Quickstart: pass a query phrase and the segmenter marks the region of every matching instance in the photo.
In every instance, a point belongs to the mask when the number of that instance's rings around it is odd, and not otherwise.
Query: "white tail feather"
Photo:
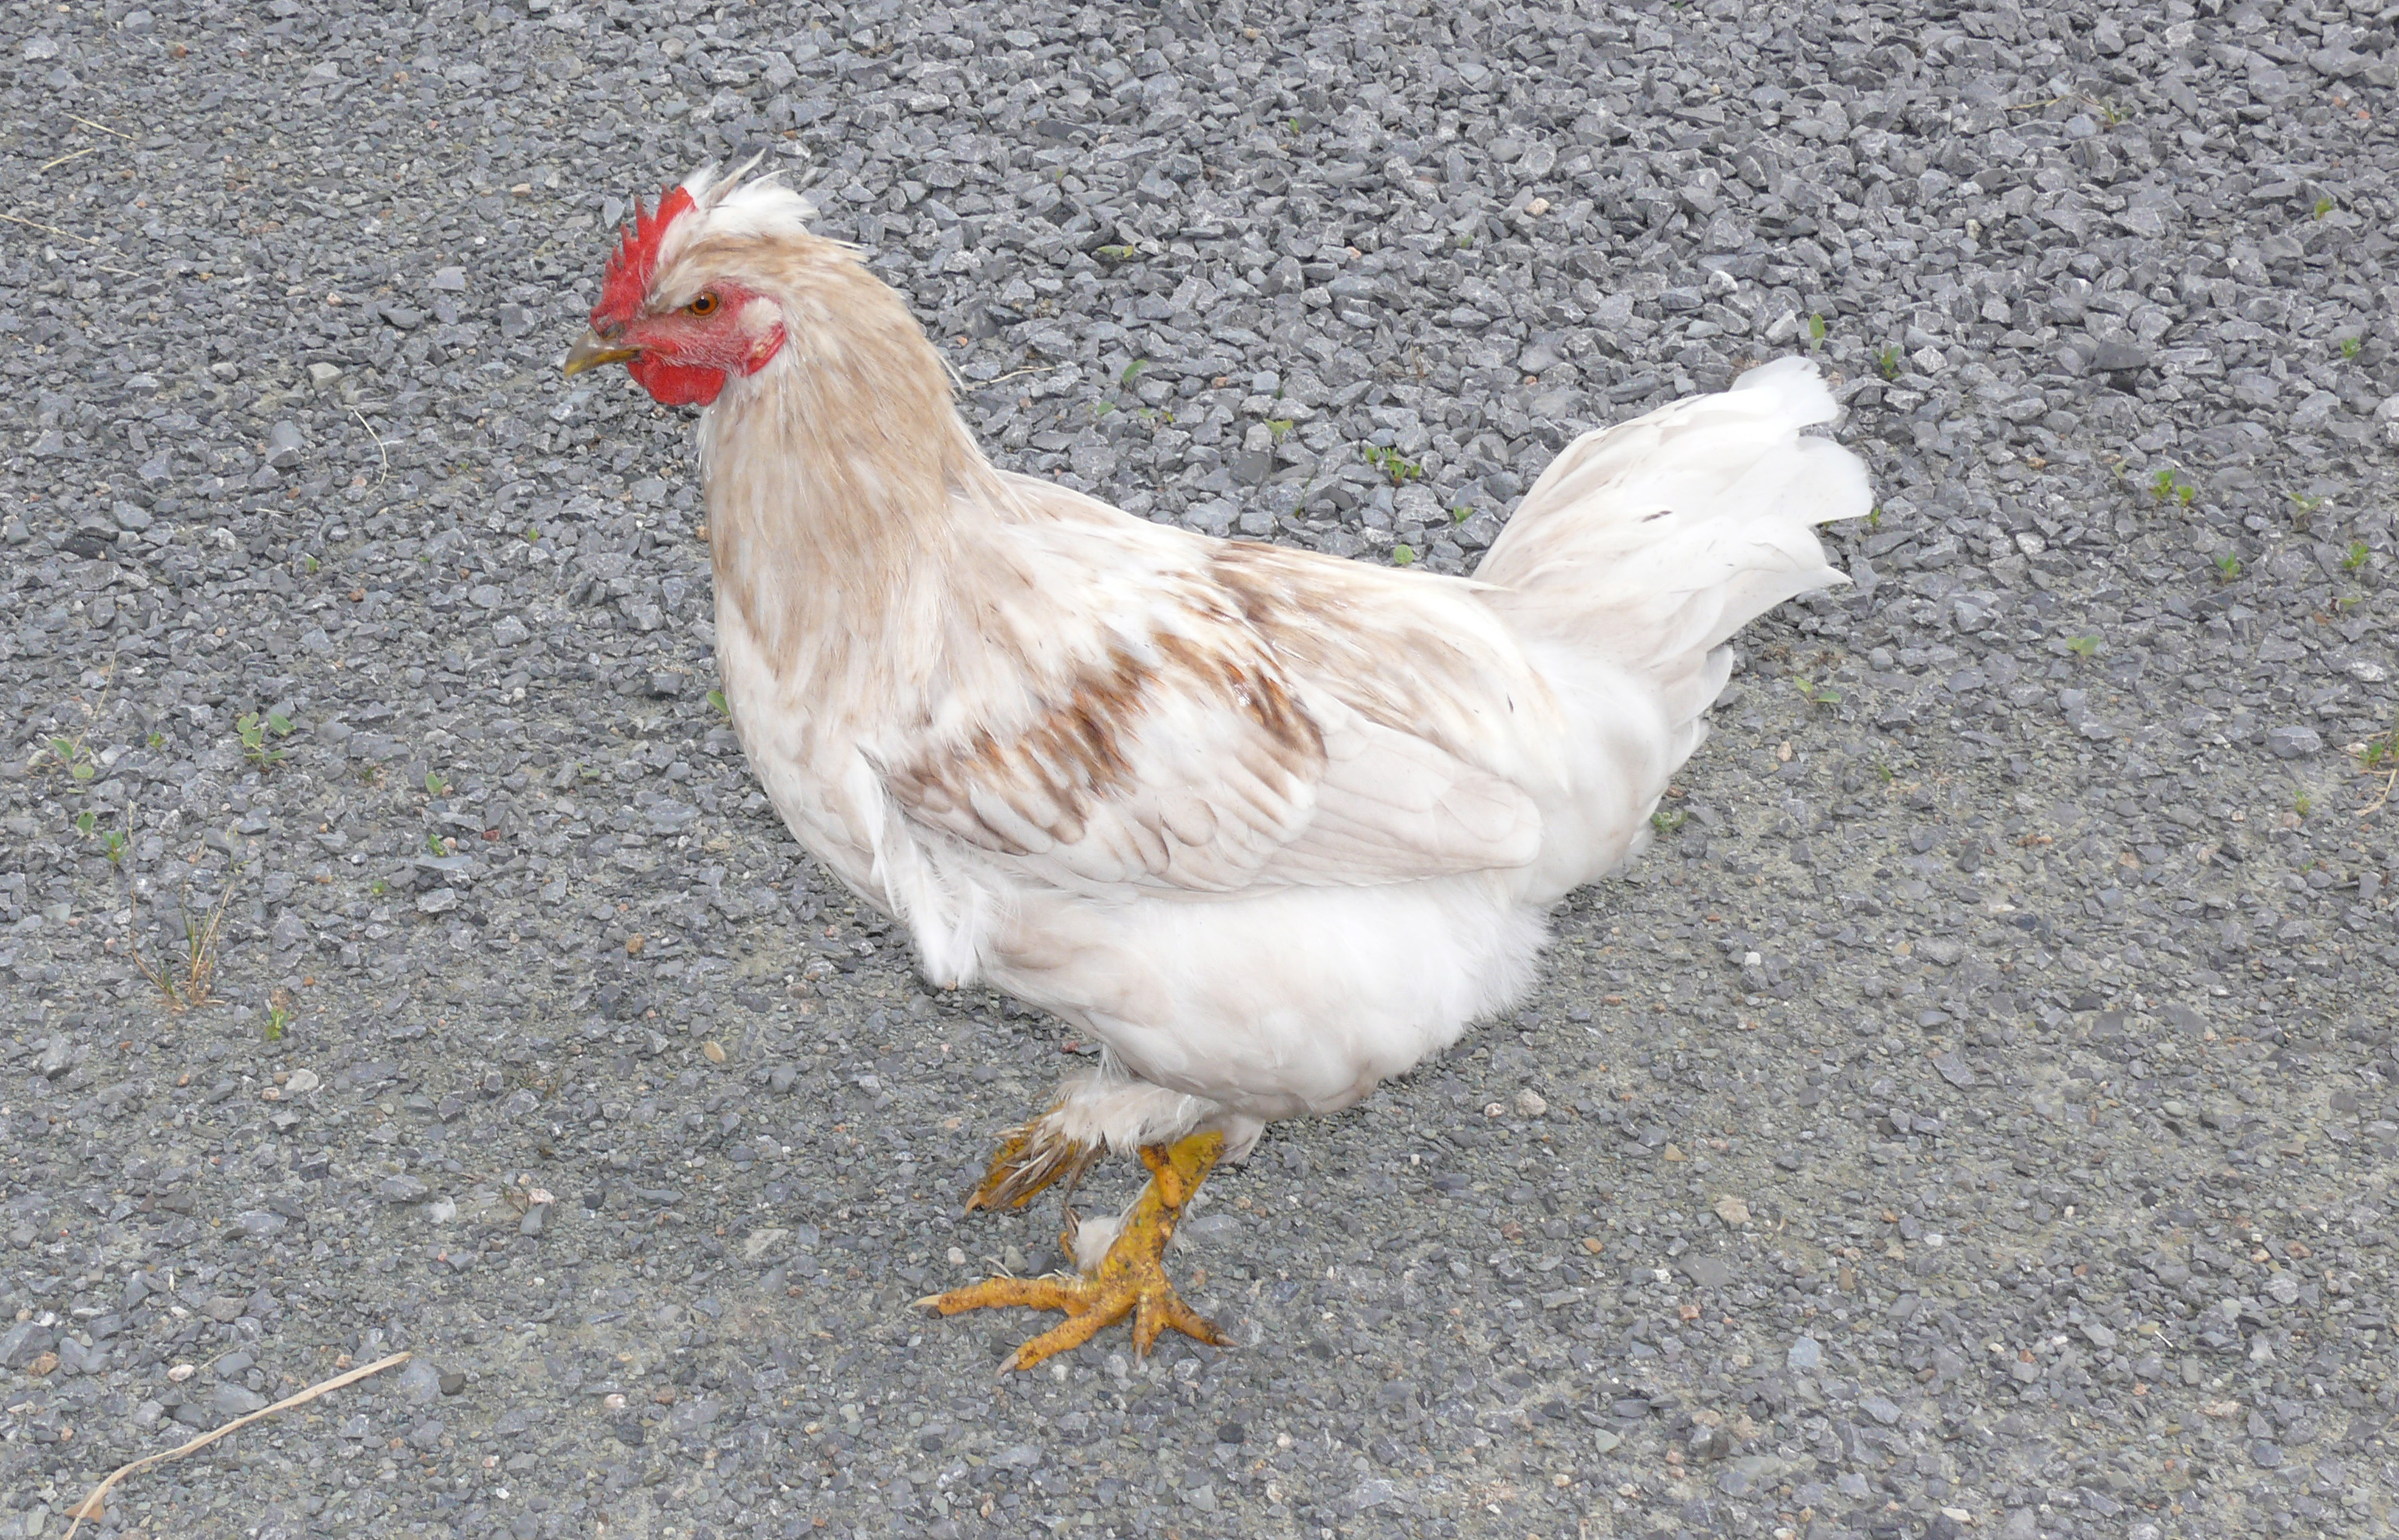
[[[1848,580],[1828,563],[1814,525],[1866,514],[1872,500],[1863,463],[1841,446],[1802,431],[1837,417],[1837,408],[1811,362],[1793,357],[1748,371],[1728,392],[1677,402],[1633,421],[1584,437],[1561,454],[1524,500],[1476,574],[1490,606],[1506,619],[1583,723],[1579,832],[1552,818],[1550,883],[1560,893],[1616,865],[1606,852],[1638,853],[1648,843],[1647,822],[1672,775],[1707,736],[1703,714],[1723,689],[1733,662],[1727,642],[1742,626],[1795,595]]]
[[[1864,467],[1851,453],[1828,439],[1803,436],[1802,429],[1835,419],[1838,411],[1811,361],[1792,357],[1752,370],[1725,393],[1680,401],[1632,422],[1587,435],[1562,453],[1528,493],[1476,573],[1478,580],[1511,590],[1492,598],[1495,607],[1553,639],[1599,644],[1619,663],[1668,668],[1716,647],[1747,622],[1796,594],[1847,580],[1828,564],[1813,525],[1865,514],[1871,501]]]

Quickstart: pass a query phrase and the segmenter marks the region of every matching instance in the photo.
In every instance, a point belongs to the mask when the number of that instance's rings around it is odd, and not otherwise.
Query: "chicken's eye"
[[[706,317],[712,314],[718,309],[721,302],[714,292],[703,292],[693,299],[684,308],[686,313],[695,317]]]

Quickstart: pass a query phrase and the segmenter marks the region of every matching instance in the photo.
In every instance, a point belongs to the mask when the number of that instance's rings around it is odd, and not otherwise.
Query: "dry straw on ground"
[[[203,1448],[246,1425],[294,1407],[407,1361],[413,1355],[403,1351],[319,1383],[266,1407],[236,1419],[175,1448],[149,1455],[121,1466],[101,1482],[84,1500],[70,1510],[72,1521],[65,1540],[73,1540],[84,1520],[97,1521],[103,1516],[105,1496],[125,1478],[146,1466],[182,1457]]]

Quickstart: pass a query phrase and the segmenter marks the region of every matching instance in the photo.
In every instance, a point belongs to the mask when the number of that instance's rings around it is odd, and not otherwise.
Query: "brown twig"
[[[2113,108],[2109,102],[2084,93],[2070,93],[2041,100],[2004,104],[2003,111],[2027,111],[2038,110],[2069,101],[2079,101],[2112,114]]]
[[[70,113],[64,115],[72,120],[91,128],[131,142],[135,137],[91,119]]]
[[[1069,365],[1063,363],[1056,365],[1028,367],[996,376],[992,379],[976,383],[971,388],[982,389],[1016,378],[1047,372],[1053,372]]]
[[[146,1466],[189,1454],[242,1427],[407,1361],[413,1356],[405,1350],[318,1384],[260,1410],[238,1418],[171,1450],[155,1453],[121,1466],[101,1482],[84,1500],[70,1510],[72,1521],[64,1540],[73,1540],[83,1521],[102,1519],[106,1495],[120,1480]]]
[[[2389,803],[2395,786],[2399,786],[2399,767],[2395,767],[2387,775],[2379,795],[2357,815],[2361,819],[2370,817],[2380,810]]]
[[[387,477],[389,464],[387,447],[357,407],[353,406],[348,409],[374,443],[380,457],[380,468],[375,487],[379,489]]]
[[[129,262],[137,260],[108,243],[11,213],[0,212],[0,219],[64,238],[93,246],[118,255]],[[102,270],[139,278],[140,274],[95,263]]]
[[[11,213],[0,212],[0,219],[59,236],[110,250],[132,260],[129,256],[108,243]]]

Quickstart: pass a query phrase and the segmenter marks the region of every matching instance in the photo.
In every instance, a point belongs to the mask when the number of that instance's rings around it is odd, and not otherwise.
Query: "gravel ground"
[[[98,1533],[163,1535],[2067,1535],[2390,1534],[2393,1521],[2394,841],[2360,751],[2394,730],[2394,14],[2379,3],[1907,7],[1316,5],[775,8],[551,0],[399,17],[344,3],[135,7],[10,6],[0,57],[5,505],[0,507],[0,1536],[50,1535],[98,1473],[398,1347],[413,1363],[130,1481]],[[1030,1317],[920,1318],[907,1300],[993,1269],[1050,1266],[1057,1214],[957,1218],[989,1145],[1087,1047],[1001,999],[920,990],[900,937],[830,889],[771,818],[709,696],[712,635],[686,423],[616,378],[556,379],[625,202],[709,158],[764,146],[912,298],[961,371],[968,418],[1001,457],[1165,520],[1458,571],[1567,438],[1804,347],[1836,371],[1882,507],[1836,540],[1858,584],[1760,624],[1656,853],[1561,914],[1551,979],[1531,1006],[1350,1115],[1279,1129],[1183,1231],[1181,1271],[1240,1344],[1132,1361],[1121,1331],[1029,1378],[991,1374]],[[172,1012],[131,960],[169,967],[226,890],[210,1005]]]

